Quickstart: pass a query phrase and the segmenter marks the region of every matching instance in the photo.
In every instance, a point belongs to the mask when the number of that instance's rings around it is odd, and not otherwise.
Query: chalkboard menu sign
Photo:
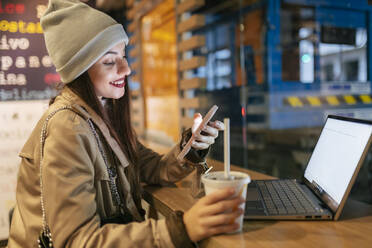
[[[32,130],[48,106],[48,100],[25,100],[21,101],[1,101],[0,104],[0,240],[7,239],[9,232],[9,210],[14,207],[16,203],[15,198],[17,176],[20,160],[18,154],[29,136]]]
[[[40,23],[40,18],[46,9],[48,2],[47,0],[0,0],[0,101],[28,100],[47,99],[55,95],[53,84],[60,81],[60,78],[54,67],[46,49],[42,29]]]
[[[46,49],[42,29],[40,25],[40,17],[47,8],[48,0],[0,0],[0,240],[8,239],[9,230],[9,210],[15,206],[15,194],[18,166],[20,161],[18,154],[35,125],[48,105],[47,99],[55,95],[54,84],[60,81],[60,77],[56,72]]]

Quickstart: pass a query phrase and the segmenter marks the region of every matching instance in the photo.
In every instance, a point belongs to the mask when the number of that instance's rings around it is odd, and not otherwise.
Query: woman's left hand
[[[210,145],[214,143],[216,138],[218,137],[218,132],[222,130],[224,130],[224,123],[220,121],[217,120],[212,122],[210,121],[202,130],[200,134],[194,134],[194,133],[202,121],[202,116],[199,112],[194,115],[194,120],[192,128],[192,132],[195,136],[195,140],[193,141],[192,146],[195,150],[202,150],[207,149]]]

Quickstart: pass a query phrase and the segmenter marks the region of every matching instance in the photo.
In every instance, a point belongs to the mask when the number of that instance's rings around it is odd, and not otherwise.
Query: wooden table
[[[295,247],[312,247],[316,248],[325,247],[350,247],[357,248],[372,247],[372,206],[356,201],[348,200],[339,221],[244,221],[243,232],[238,234],[214,236],[205,240],[201,243],[201,247],[211,247],[215,248],[224,247],[251,247],[255,248],[264,247],[284,247],[288,248]],[[199,199],[194,199],[190,193],[190,189],[192,174],[172,187],[162,187],[146,186],[144,198],[148,202],[158,211],[166,217],[171,211],[177,210],[186,211]],[[270,179],[272,177],[259,173],[232,166],[233,170],[243,171],[248,172],[252,179]],[[210,161],[209,164],[214,166],[214,170],[223,170],[223,163],[216,161]]]

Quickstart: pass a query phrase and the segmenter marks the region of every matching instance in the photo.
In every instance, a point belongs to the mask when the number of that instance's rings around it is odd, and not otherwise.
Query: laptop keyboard
[[[319,212],[319,208],[316,208],[314,204],[310,200],[307,195],[303,192],[297,183],[293,180],[264,180],[260,181],[257,181],[257,186],[260,191],[266,206],[269,215],[301,214],[306,213],[310,213]]]

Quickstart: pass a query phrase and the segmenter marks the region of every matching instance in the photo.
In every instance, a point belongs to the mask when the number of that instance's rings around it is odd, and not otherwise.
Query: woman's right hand
[[[240,226],[234,220],[242,214],[243,214],[243,209],[239,208],[239,205],[243,203],[244,199],[239,196],[233,198],[229,198],[235,193],[233,188],[228,188],[226,189],[218,190],[202,198],[190,209],[184,213],[183,220],[188,234],[191,240],[195,242],[214,235],[222,233],[231,232],[237,229]]]

